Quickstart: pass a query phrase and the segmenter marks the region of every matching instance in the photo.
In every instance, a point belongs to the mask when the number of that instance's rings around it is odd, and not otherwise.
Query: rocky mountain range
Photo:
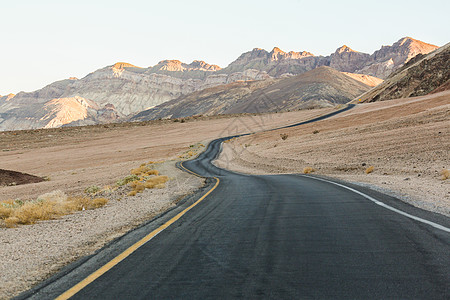
[[[244,53],[227,67],[217,72],[227,74],[239,71],[241,72],[248,69],[255,69],[266,71],[270,76],[279,77],[285,74],[297,75],[321,66],[329,66],[339,71],[369,75],[384,79],[394,70],[400,67],[405,63],[418,54],[426,54],[438,48],[437,46],[429,44],[413,39],[409,37],[405,37],[390,46],[385,46],[371,54],[358,52],[345,45],[337,49],[334,53],[329,56],[315,56],[311,53],[305,51],[301,52],[284,52],[276,47],[270,52],[263,49],[256,48],[251,51]]]
[[[323,66],[299,75],[277,79],[269,79],[261,81],[237,82],[206,89],[169,101],[156,107],[142,112],[131,118],[131,121],[143,121],[164,118],[178,118],[196,115],[209,115],[243,113],[251,113],[274,112],[325,107],[346,103],[370,89],[370,86],[330,67]]]
[[[415,57],[403,66],[391,74],[385,81],[356,99],[355,102],[371,102],[410,97],[421,96],[431,93],[435,93],[450,89],[450,42],[440,48],[426,55],[420,54]]]
[[[385,46],[371,55],[354,51],[344,45],[329,56],[315,56],[308,52],[285,52],[276,47],[270,52],[257,48],[243,54],[224,69],[201,61],[194,61],[188,64],[175,60],[163,60],[154,66],[142,68],[126,63],[118,63],[98,70],[89,74],[82,79],[72,78],[55,82],[39,90],[32,92],[21,92],[17,94],[0,97],[0,130],[12,130],[63,126],[75,122],[79,125],[112,122],[125,119],[139,112],[192,93],[206,89],[241,81],[256,81],[282,78],[301,74],[321,66],[328,66],[340,71],[384,78],[417,54],[426,54],[438,47],[409,38],[402,38],[391,46]],[[380,82],[375,79],[373,83]]]

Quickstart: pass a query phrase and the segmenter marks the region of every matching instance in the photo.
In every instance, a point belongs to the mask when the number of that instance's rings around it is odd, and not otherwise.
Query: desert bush
[[[136,175],[129,175],[125,177],[126,178],[121,179],[116,182],[117,186],[122,186],[128,184],[130,182],[134,181],[139,180],[139,177]]]
[[[56,191],[39,196],[36,200],[27,202],[9,201],[3,201],[0,206],[0,220],[2,218],[6,227],[14,227],[21,224],[22,225],[34,224],[38,221],[55,219],[68,214],[78,211],[98,208],[103,206],[109,201],[104,198],[96,198],[92,199],[88,197],[67,197],[62,191]]]
[[[146,173],[146,176],[154,175],[157,176],[159,175],[159,171],[154,169],[150,170]]]
[[[370,167],[366,168],[365,173],[368,174],[372,173],[374,171],[374,167],[372,166],[368,166]]]
[[[87,194],[95,194],[99,192],[101,190],[100,187],[94,185],[89,187],[88,187],[83,191]]]
[[[150,168],[144,164],[137,168],[131,170],[130,173],[133,175],[140,175],[144,173],[148,173],[146,172],[150,171]]]
[[[286,140],[288,138],[288,134],[283,133],[281,134],[280,135],[280,136],[282,140]]]
[[[107,204],[109,200],[105,198],[99,197],[101,198],[96,198],[92,199],[91,203],[90,204],[90,208],[88,209],[94,209],[99,208]]]
[[[133,181],[128,184],[132,189],[138,193],[143,192],[145,189],[145,183],[140,181]]]
[[[303,173],[306,174],[308,174],[314,172],[316,172],[314,171],[316,170],[311,167],[306,167],[303,169]]]
[[[151,189],[152,188],[163,188],[165,187],[165,183],[169,180],[168,176],[162,175],[160,176],[156,176],[149,179],[145,182],[145,188]]]
[[[443,169],[441,170],[442,180],[446,180],[446,179],[450,178],[450,171],[447,169]]]
[[[4,219],[9,218],[12,213],[14,208],[6,203],[0,203],[0,219]]]
[[[319,130],[315,130],[314,129],[313,134],[318,134],[319,132]]]

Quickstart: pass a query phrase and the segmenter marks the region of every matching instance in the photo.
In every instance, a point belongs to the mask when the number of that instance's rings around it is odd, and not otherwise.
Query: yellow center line
[[[212,191],[216,189],[220,182],[219,178],[213,177],[216,181],[215,185],[204,195],[199,199],[195,202],[162,225],[134,244],[117,256],[104,265],[77,284],[56,298],[58,300],[68,299],[77,293],[116,265],[134,252],[140,247],[149,241],[165,229],[178,220],[185,214],[194,207],[207,197]],[[180,163],[181,167],[192,174],[201,177],[203,177],[185,168],[182,163]]]

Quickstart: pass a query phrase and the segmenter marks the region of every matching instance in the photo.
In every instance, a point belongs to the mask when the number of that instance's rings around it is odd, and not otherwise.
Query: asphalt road
[[[450,299],[450,233],[444,229],[450,227],[449,218],[412,207],[388,196],[366,189],[355,187],[362,195],[343,187],[308,176],[298,175],[279,175],[253,176],[235,173],[215,167],[211,162],[220,150],[221,138],[211,143],[206,151],[195,160],[184,162],[182,167],[211,179],[203,191],[187,200],[174,210],[158,218],[110,245],[95,255],[69,267],[57,276],[21,297],[40,299],[53,298],[65,292],[136,242],[175,217],[185,209],[196,203],[173,223],[74,294],[73,299],[225,299],[229,298],[314,299]],[[395,209],[389,209],[370,200],[370,197]],[[430,225],[420,220],[431,221]],[[406,216],[394,210],[405,212]],[[208,192],[207,197],[200,198]]]

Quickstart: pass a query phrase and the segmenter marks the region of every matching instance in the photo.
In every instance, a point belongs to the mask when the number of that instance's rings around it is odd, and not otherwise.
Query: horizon
[[[443,1],[430,1],[422,8],[419,1],[378,2],[377,6],[361,4],[354,0],[341,1],[337,4],[331,1],[309,3],[305,1],[283,0],[275,7],[271,1],[249,1],[238,5],[236,0],[225,7],[206,1],[183,2],[174,0],[169,4],[154,3],[132,0],[125,5],[117,1],[79,1],[75,3],[65,3],[49,0],[38,3],[27,0],[2,5],[3,11],[9,12],[0,20],[0,27],[9,29],[4,34],[4,39],[10,42],[4,48],[2,68],[0,72],[0,95],[15,94],[22,91],[29,92],[37,90],[53,82],[71,77],[83,78],[90,73],[118,62],[124,62],[146,68],[164,60],[178,60],[188,64],[197,59],[224,68],[244,53],[258,47],[270,52],[275,46],[286,52],[293,51],[297,52],[306,51],[318,56],[328,56],[341,46],[346,45],[356,51],[371,54],[383,45],[391,45],[403,37],[408,37],[441,47],[449,42],[446,30],[450,25],[445,13],[450,4]],[[361,12],[366,14],[363,20],[357,19]],[[435,12],[434,6],[443,8]],[[410,22],[416,19],[421,22]]]

